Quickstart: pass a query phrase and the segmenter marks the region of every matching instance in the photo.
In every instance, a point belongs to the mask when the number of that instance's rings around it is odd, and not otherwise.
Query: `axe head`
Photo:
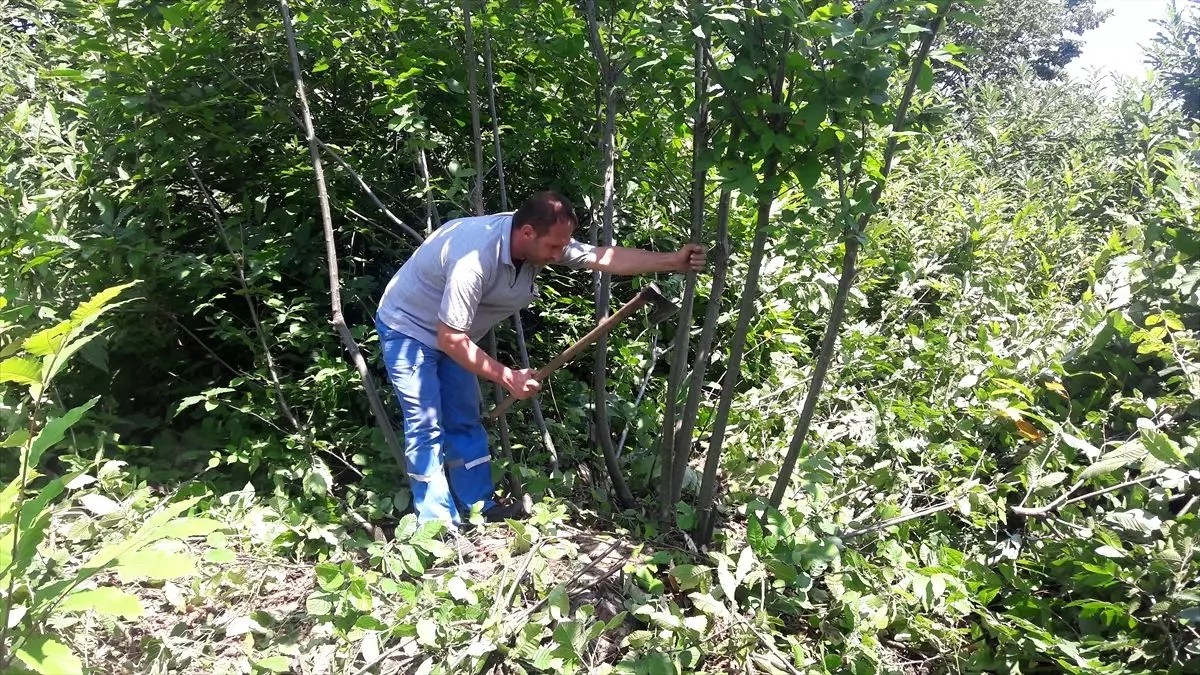
[[[648,320],[652,325],[656,324],[673,315],[679,311],[679,307],[666,298],[660,291],[655,284],[651,283],[641,289],[642,296],[646,299],[646,303],[650,309]]]

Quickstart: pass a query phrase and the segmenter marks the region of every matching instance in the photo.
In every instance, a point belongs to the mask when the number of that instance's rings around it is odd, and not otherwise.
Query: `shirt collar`
[[[504,264],[515,269],[515,265],[512,259],[511,250],[512,213],[507,213],[508,218],[502,222],[501,228],[500,241],[501,248],[500,255],[500,261]]]

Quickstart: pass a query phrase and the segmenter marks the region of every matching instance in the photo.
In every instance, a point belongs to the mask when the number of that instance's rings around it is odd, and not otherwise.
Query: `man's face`
[[[545,235],[538,236],[533,228],[527,224],[522,227],[522,233],[528,244],[526,251],[526,258],[531,262],[538,265],[546,265],[552,263],[560,258],[571,240],[572,228],[568,223],[558,223],[550,228]]]

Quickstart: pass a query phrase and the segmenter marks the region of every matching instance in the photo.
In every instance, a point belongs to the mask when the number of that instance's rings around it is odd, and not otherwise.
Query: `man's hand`
[[[502,384],[515,399],[524,400],[531,398],[540,390],[540,383],[535,377],[537,371],[531,368],[519,370],[506,369],[502,378]]]
[[[702,246],[695,244],[687,244],[678,251],[675,255],[677,266],[675,271],[680,273],[699,272],[704,270],[706,263],[706,249]]]

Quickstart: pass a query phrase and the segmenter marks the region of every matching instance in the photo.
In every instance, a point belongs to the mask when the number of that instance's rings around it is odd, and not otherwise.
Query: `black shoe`
[[[502,522],[509,519],[518,520],[523,520],[529,517],[532,511],[532,500],[526,493],[520,501],[515,501],[508,504],[498,504],[489,509],[482,514],[487,522]]]

